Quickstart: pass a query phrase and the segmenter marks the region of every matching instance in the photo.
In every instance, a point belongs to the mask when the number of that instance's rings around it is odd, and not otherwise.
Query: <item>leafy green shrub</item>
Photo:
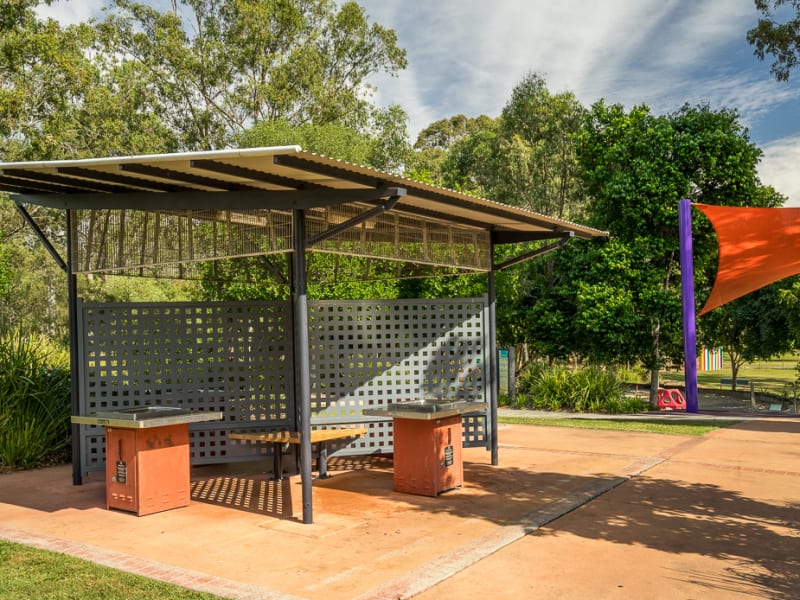
[[[64,458],[70,445],[70,377],[68,353],[43,337],[13,334],[0,337],[0,464],[13,467],[29,468],[43,464],[50,460],[59,460]]]
[[[620,380],[625,383],[634,384],[648,384],[650,379],[650,375],[649,371],[640,365],[626,368],[620,368],[617,370]]]
[[[625,413],[642,411],[647,408],[640,400],[625,398],[623,394],[623,383],[615,370],[595,366],[574,370],[561,366],[549,366],[542,363],[535,363],[525,368],[518,378],[519,386],[525,406],[547,410],[569,410],[579,412]]]

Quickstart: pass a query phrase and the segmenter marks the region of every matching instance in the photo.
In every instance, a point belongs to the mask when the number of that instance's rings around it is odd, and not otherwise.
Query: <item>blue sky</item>
[[[516,84],[531,70],[543,75],[551,92],[571,91],[587,106],[602,98],[629,107],[645,103],[657,114],[669,113],[686,103],[707,103],[713,108],[736,108],[752,139],[765,153],[759,170],[762,181],[790,198],[789,205],[800,206],[800,69],[796,70],[788,83],[778,83],[769,72],[769,61],[761,63],[744,37],[759,17],[752,0],[495,0],[488,2],[457,0],[359,0],[372,20],[397,31],[399,45],[407,50],[409,67],[397,76],[372,79],[378,89],[375,100],[379,105],[399,104],[409,113],[411,138],[431,122],[457,114],[498,116]],[[51,15],[72,22],[96,14],[103,0],[61,1],[46,10]]]

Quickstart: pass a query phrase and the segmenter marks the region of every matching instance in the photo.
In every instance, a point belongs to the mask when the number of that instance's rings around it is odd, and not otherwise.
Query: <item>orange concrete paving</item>
[[[800,587],[800,419],[752,419],[701,438],[513,425],[500,425],[500,467],[493,467],[485,450],[465,450],[465,487],[431,498],[393,492],[390,459],[331,459],[333,479],[314,481],[314,525],[301,524],[300,483],[296,477],[278,485],[270,480],[269,464],[193,468],[193,503],[188,507],[142,517],[104,509],[104,482],[99,473],[82,486],[72,486],[69,466],[0,475],[0,538],[73,554],[100,563],[231,598],[515,598],[798,598]]]

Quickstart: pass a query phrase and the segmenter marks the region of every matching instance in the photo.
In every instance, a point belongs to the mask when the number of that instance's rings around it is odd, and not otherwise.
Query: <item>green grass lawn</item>
[[[787,354],[773,359],[744,364],[740,369],[737,376],[739,380],[744,379],[754,383],[757,392],[767,392],[793,398],[794,392],[794,383],[798,377],[797,365],[799,357],[791,354]],[[729,363],[725,362],[725,369],[716,371],[697,371],[698,386],[702,388],[720,389],[720,379],[731,379],[731,372]],[[662,384],[682,385],[685,381],[683,372],[668,371],[660,374]],[[737,387],[741,391],[749,390],[749,385]],[[725,386],[721,389],[730,389],[730,386]]]
[[[700,436],[716,429],[729,426],[741,422],[736,420],[701,420],[688,422],[668,421],[661,419],[616,419],[612,418],[592,419],[561,418],[553,417],[508,417],[500,416],[497,421],[500,423],[542,426],[626,431],[665,434]]]
[[[50,552],[0,540],[0,600],[34,599],[90,599],[99,598],[111,600],[150,600],[154,598],[161,600],[214,599],[214,595],[190,591],[180,587],[102,566],[64,554]]]

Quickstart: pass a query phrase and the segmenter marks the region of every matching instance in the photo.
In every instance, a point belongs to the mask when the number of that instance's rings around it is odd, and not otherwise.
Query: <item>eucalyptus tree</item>
[[[571,92],[551,93],[543,77],[531,72],[515,87],[509,100],[502,111],[497,139],[497,156],[493,193],[495,198],[506,203],[520,206],[557,218],[576,219],[581,217],[585,200],[576,154],[575,136],[581,131],[585,109]]]
[[[417,153],[414,174],[437,184],[490,198],[551,216],[579,220],[587,203],[576,157],[576,137],[581,130],[585,109],[570,92],[551,93],[540,75],[530,72],[515,86],[499,118],[483,116],[474,119],[459,115],[435,122],[421,132],[416,144]],[[552,356],[568,353],[569,349],[556,339],[563,329],[557,312],[543,310],[541,290],[546,289],[555,295],[558,281],[553,268],[553,256],[547,256],[500,273],[496,280],[498,297],[497,322],[500,343],[518,345],[517,357],[530,356],[532,351]],[[517,255],[534,247],[530,245],[496,250],[500,261],[503,253]]]
[[[755,47],[754,53],[762,62],[769,53],[774,59],[770,71],[778,81],[788,81],[792,70],[800,64],[800,0],[754,0],[755,5],[762,16],[755,27],[749,30],[746,37],[748,42]],[[784,21],[780,21],[782,17],[786,17]]]
[[[370,125],[372,88],[368,78],[379,72],[395,73],[406,66],[405,51],[398,47],[395,32],[369,20],[363,8],[351,1],[340,5],[332,0],[297,0],[290,2],[274,0],[178,0],[165,13],[136,0],[113,0],[114,11],[102,24],[106,42],[106,54],[116,53],[124,61],[133,61],[143,66],[144,76],[140,83],[157,93],[160,113],[187,149],[224,147],[238,135],[256,123],[283,118],[293,124],[334,122],[359,130]]]

